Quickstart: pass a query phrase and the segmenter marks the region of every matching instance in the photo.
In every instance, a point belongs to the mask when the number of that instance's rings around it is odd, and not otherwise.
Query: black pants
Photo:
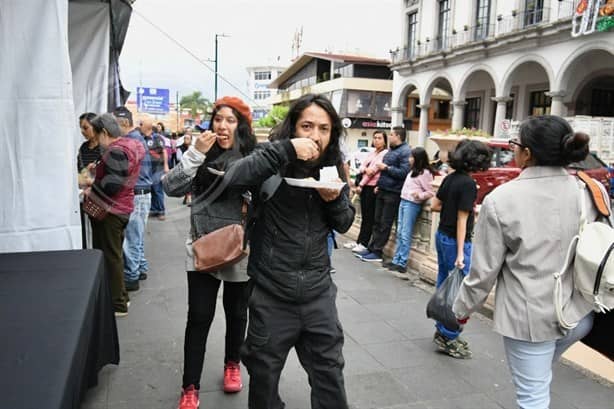
[[[383,252],[383,249],[387,242],[394,222],[398,216],[398,210],[400,202],[400,194],[395,192],[379,190],[376,196],[375,215],[373,234],[372,239],[368,247],[371,252],[381,256]]]
[[[221,281],[209,274],[190,270],[188,274],[188,303],[189,307],[184,342],[184,363],[183,388],[193,384],[199,390],[208,333],[215,314],[217,295]],[[223,300],[226,322],[225,351],[224,363],[231,361],[240,362],[240,348],[244,339],[247,320],[247,282],[234,282],[224,281]]]
[[[92,230],[92,244],[93,248],[101,250],[104,255],[105,267],[107,275],[109,279],[114,309],[118,312],[127,312],[127,304],[129,297],[124,285],[124,275],[123,248],[124,232],[128,222],[129,215],[117,215],[110,213],[103,220],[99,221],[91,218]]]
[[[376,196],[374,193],[374,186],[364,186],[361,191],[360,197],[361,213],[361,224],[357,242],[365,247],[368,247],[372,235],[375,215],[375,210]]]
[[[249,300],[249,324],[247,338],[241,350],[242,359],[250,375],[249,400],[248,409],[284,409],[285,405],[278,394],[279,379],[290,349],[294,347],[302,366],[307,373],[311,390],[311,409],[348,409],[344,383],[343,372],[344,362],[342,351],[344,336],[338,317],[335,303],[337,290],[333,283],[329,289],[312,301],[302,304],[286,303],[267,293],[257,285],[253,286]]]

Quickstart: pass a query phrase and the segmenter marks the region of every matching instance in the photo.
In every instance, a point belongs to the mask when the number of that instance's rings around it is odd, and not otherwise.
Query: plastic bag
[[[460,331],[460,326],[452,310],[453,305],[464,277],[462,270],[455,268],[449,272],[448,276],[445,280],[432,296],[427,305],[426,313],[427,317],[438,321],[448,329],[452,331]]]

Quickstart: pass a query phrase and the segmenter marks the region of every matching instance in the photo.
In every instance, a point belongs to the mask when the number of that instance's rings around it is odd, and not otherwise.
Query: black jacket
[[[394,147],[390,147],[388,152],[384,156],[382,160],[384,164],[389,165],[386,170],[381,171],[377,186],[380,190],[384,190],[394,192],[400,194],[405,180],[410,169],[409,158],[411,154],[411,150],[407,144],[404,142]]]
[[[330,262],[327,252],[327,236],[332,229],[342,233],[346,232],[353,223],[355,211],[350,203],[348,195],[349,189],[346,184],[338,198],[330,202],[325,202],[315,189],[292,187],[283,180],[269,201],[259,203],[258,217],[250,233],[250,253],[248,267],[248,274],[254,282],[272,295],[286,302],[301,303],[309,301],[328,289],[332,282],[330,275]],[[296,154],[290,140],[285,140],[280,142],[261,144],[252,154],[233,164],[225,176],[229,178],[226,182],[234,186],[241,185],[252,186],[255,196],[259,191],[259,186],[269,177],[285,169],[287,165],[296,161]]]

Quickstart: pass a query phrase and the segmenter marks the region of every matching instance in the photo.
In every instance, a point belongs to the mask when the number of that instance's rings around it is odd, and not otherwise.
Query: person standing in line
[[[383,249],[388,241],[393,224],[397,216],[402,186],[409,171],[409,158],[412,151],[406,142],[406,132],[404,128],[398,126],[393,128],[389,138],[390,148],[381,161],[377,166],[380,171],[380,176],[375,190],[376,202],[373,231],[371,240],[366,250],[356,253],[364,262],[383,262]]]
[[[100,144],[105,148],[105,152],[96,168],[96,177],[90,189],[107,203],[111,205],[109,212],[102,220],[91,219],[93,234],[93,247],[103,251],[105,264],[110,285],[114,311],[117,317],[122,317],[128,315],[128,304],[129,298],[124,285],[122,241],[124,237],[124,231],[133,208],[134,198],[134,187],[139,175],[140,164],[145,154],[143,145],[134,140],[122,137],[122,132],[114,116],[108,112],[93,119],[91,123]]]
[[[515,163],[523,170],[517,178],[494,189],[483,201],[476,229],[471,269],[460,288],[453,310],[460,324],[465,324],[470,315],[481,307],[495,285],[494,331],[502,335],[506,358],[516,390],[517,405],[522,409],[546,409],[550,407],[550,386],[553,374],[552,365],[572,344],[587,335],[593,324],[592,303],[587,302],[578,291],[574,291],[572,262],[561,276],[566,321],[579,323],[572,330],[563,330],[559,325],[553,299],[555,284],[552,274],[564,268],[568,248],[580,225],[581,199],[585,205],[587,220],[595,221],[598,215],[587,188],[581,189],[581,183],[564,168],[571,163],[583,160],[589,153],[589,136],[583,133],[574,132],[568,122],[558,116],[540,116],[527,119],[520,126],[519,137],[508,141],[514,152]],[[603,196],[608,197],[605,188],[600,185]]]
[[[164,193],[161,180],[163,175],[168,173],[168,159],[163,139],[157,131],[157,125],[155,128],[151,117],[147,116],[141,121],[140,131],[147,145],[151,159],[152,167],[152,177],[151,206],[149,215],[156,218],[161,221],[165,221],[165,214]]]
[[[207,201],[213,185],[217,186],[224,177],[220,174],[228,171],[232,164],[250,153],[256,145],[256,138],[252,131],[252,118],[249,106],[237,97],[226,96],[217,100],[214,105],[209,128],[203,131],[194,144],[185,151],[180,162],[162,180],[165,192],[170,196],[179,197],[193,191],[194,199],[190,217],[190,233],[186,242],[187,256],[186,264],[188,285],[188,314],[184,342],[184,368],[179,409],[196,409],[199,405],[199,393],[207,340],[211,324],[214,318],[219,287],[223,283],[223,302],[226,324],[223,388],[225,393],[236,393],[242,390],[240,363],[240,347],[244,339],[247,320],[247,261],[212,272],[195,271],[193,257],[192,242],[200,237],[229,224],[241,223],[246,202],[245,196],[246,188],[241,186],[227,189],[211,202]]]
[[[396,238],[396,247],[394,255],[392,259],[389,263],[384,263],[384,266],[391,270],[398,277],[404,279],[409,279],[407,272],[407,264],[411,247],[412,236],[415,223],[422,209],[424,202],[434,196],[434,190],[432,184],[434,176],[436,172],[429,163],[428,155],[423,147],[417,147],[412,150],[409,161],[411,170],[404,183],[401,194],[401,201],[398,214]]]
[[[435,196],[431,202],[431,210],[441,212],[439,225],[435,237],[438,264],[437,289],[441,286],[450,273],[455,267],[461,270],[465,276],[469,273],[471,259],[472,245],[471,241],[474,222],[474,205],[477,198],[477,184],[468,173],[486,170],[490,167],[492,152],[484,143],[473,140],[463,139],[451,154],[448,162],[454,171],[444,178]],[[460,337],[461,330],[452,330],[437,322],[433,342],[437,345],[438,350],[455,358],[466,359],[471,358],[472,354],[467,342]]]
[[[89,112],[87,113],[83,113],[79,118],[79,123],[81,132],[85,139],[85,140],[81,145],[78,152],[77,161],[78,172],[81,172],[91,164],[96,162],[101,158],[103,150],[97,139],[92,127],[91,122],[97,115],[94,113]]]
[[[123,243],[124,275],[125,287],[127,291],[137,291],[140,287],[139,281],[147,279],[149,266],[145,256],[145,235],[149,211],[151,204],[151,192],[152,180],[151,157],[145,141],[139,130],[134,128],[132,113],[124,105],[115,109],[113,113],[119,124],[124,137],[132,139],[143,145],[145,152],[141,165],[138,179],[134,187],[134,207],[125,230],[125,235]]]
[[[271,177],[279,173],[279,183],[275,191],[267,194],[268,200],[257,202],[256,208],[259,215],[249,233],[250,243],[248,273],[250,277],[249,320],[247,337],[241,349],[241,357],[250,375],[249,399],[248,408],[253,409],[280,409],[285,406],[279,394],[279,380],[290,349],[294,348],[308,376],[311,389],[311,402],[314,409],[348,409],[343,376],[344,361],[342,352],[344,337],[335,302],[337,290],[330,273],[330,262],[327,252],[327,236],[332,229],[344,234],[351,226],[355,213],[349,199],[349,185],[340,189],[306,188],[291,185],[285,178],[319,178],[321,167],[343,165],[339,142],[344,130],[339,117],[330,101],[322,95],[306,94],[292,104],[284,121],[272,134],[272,143],[261,144],[251,155],[235,163],[225,175],[229,186],[252,186],[254,194]]]
[[[374,191],[380,176],[380,172],[379,165],[388,151],[387,147],[388,143],[386,131],[374,131],[372,138],[372,146],[376,149],[368,155],[360,166],[359,171],[362,176],[358,185],[355,191],[360,195],[361,217],[361,222],[359,234],[356,242],[350,247],[354,253],[361,253],[368,250],[368,245],[372,236],[375,214],[376,196]]]

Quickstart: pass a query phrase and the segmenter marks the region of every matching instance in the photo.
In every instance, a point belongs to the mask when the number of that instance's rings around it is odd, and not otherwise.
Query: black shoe
[[[146,280],[148,278],[148,274],[145,272],[141,272],[139,275],[138,279],[139,281]]]
[[[135,281],[125,281],[125,287],[126,291],[138,291],[140,287],[139,285],[139,281],[137,280],[133,280]]]
[[[397,264],[392,263],[392,261],[388,261],[390,262],[383,262],[382,265],[383,267],[388,269],[393,270],[396,265]]]

